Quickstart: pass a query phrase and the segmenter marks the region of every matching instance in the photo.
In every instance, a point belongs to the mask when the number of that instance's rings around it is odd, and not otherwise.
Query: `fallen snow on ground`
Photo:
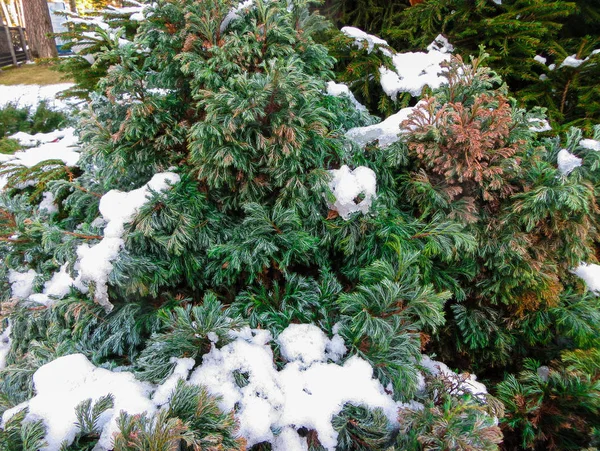
[[[5,106],[10,103],[20,108],[29,107],[33,110],[36,109],[40,101],[45,100],[48,106],[54,109],[62,110],[71,109],[73,102],[57,99],[56,97],[58,93],[75,85],[71,83],[60,83],[62,84],[44,85],[0,85],[0,108]]]

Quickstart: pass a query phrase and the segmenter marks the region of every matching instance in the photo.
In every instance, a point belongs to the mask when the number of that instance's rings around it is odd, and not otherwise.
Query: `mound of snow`
[[[47,446],[40,451],[58,451],[63,441],[72,442],[78,431],[75,409],[80,402],[90,398],[94,401],[111,393],[114,397],[114,408],[110,409],[101,416],[98,425],[102,432],[97,448],[102,451],[111,449],[112,436],[117,430],[117,419],[121,411],[136,414],[144,412],[152,413],[157,409],[148,397],[153,386],[136,380],[131,372],[115,372],[95,367],[83,354],[74,354],[59,358],[39,368],[34,374],[33,379],[35,394],[33,398],[5,412],[2,417],[3,424],[24,407],[29,409],[26,419],[34,420],[43,419],[47,430],[46,440]]]
[[[339,170],[329,170],[333,180],[328,184],[336,199],[333,204],[329,204],[329,208],[338,212],[341,217],[346,220],[349,219],[351,214],[357,212],[367,213],[376,194],[376,175],[371,169],[363,166],[358,167],[352,171],[347,165],[343,165]]]

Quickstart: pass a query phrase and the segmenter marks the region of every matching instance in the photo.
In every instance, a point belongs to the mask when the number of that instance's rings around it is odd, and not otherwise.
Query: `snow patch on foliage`
[[[337,83],[330,80],[327,84],[327,94],[332,96],[339,97],[348,97],[352,103],[358,111],[367,111],[366,107],[357,101],[355,97],[348,87],[348,86],[342,83]]]
[[[367,50],[370,54],[376,45],[380,45],[389,46],[389,44],[384,40],[376,36],[367,33],[355,27],[346,26],[341,29],[341,32],[354,40],[357,47],[362,48],[365,41],[367,44]]]
[[[48,214],[54,213],[58,211],[58,208],[55,203],[55,198],[53,192],[43,192],[43,198],[39,205],[39,210],[44,211]]]
[[[79,143],[78,138],[75,134],[74,128],[68,128],[63,130],[44,134],[40,133],[35,135],[20,132],[9,137],[18,140],[20,144],[26,146],[36,145],[38,146],[16,152],[12,155],[4,155],[0,156],[0,163],[8,163],[12,165],[21,165],[29,168],[34,166],[45,160],[62,160],[67,166],[76,166],[80,156],[77,145]]]
[[[589,150],[600,151],[600,141],[591,139],[583,139],[579,142],[579,146]]]
[[[157,409],[149,399],[149,394],[152,388],[150,384],[138,381],[128,372],[115,372],[95,367],[83,354],[74,354],[59,358],[39,368],[32,377],[36,395],[28,401],[6,411],[2,416],[3,424],[19,411],[25,408],[29,409],[26,419],[32,421],[43,419],[47,432],[45,438],[47,445],[41,451],[58,451],[64,439],[70,444],[74,439],[79,429],[76,425],[75,407],[81,402],[90,398],[94,401],[109,394],[114,395],[114,408],[108,410],[99,418],[98,427],[102,432],[96,450],[111,450],[112,435],[117,431],[117,420],[122,410],[130,414],[138,414],[145,411],[151,414]]]
[[[7,166],[24,166],[30,168],[46,160],[62,160],[66,166],[76,166],[80,156],[78,145],[78,138],[75,136],[73,127],[61,131],[44,134],[31,135],[21,132],[11,136],[17,138],[22,145],[31,144],[35,145],[41,143],[40,145],[17,152],[11,155],[4,155],[0,154],[0,164]],[[6,176],[0,176],[0,191],[6,186],[7,180]]]
[[[138,189],[127,192],[112,190],[102,196],[99,207],[100,213],[107,223],[104,229],[104,237],[100,242],[92,246],[85,244],[80,245],[77,250],[78,259],[74,268],[78,270],[78,276],[75,282],[75,286],[86,293],[88,283],[92,281],[95,285],[95,300],[109,311],[113,308],[108,299],[108,279],[113,267],[112,263],[117,257],[124,243],[122,238],[125,223],[129,222],[136,216],[140,209],[147,201],[151,191],[159,192],[169,189],[170,185],[178,182],[180,178],[177,174],[169,172],[155,174],[148,183]]]
[[[557,157],[558,170],[562,175],[566,176],[572,172],[576,168],[582,166],[582,159],[572,154],[566,149],[561,149]]]
[[[220,33],[224,33],[231,22],[239,18],[240,18],[240,14],[243,10],[248,8],[254,5],[254,0],[247,0],[240,2],[237,6],[232,8],[225,17],[222,22],[220,26]]]
[[[280,372],[274,367],[272,349],[268,344],[269,332],[243,329],[234,341],[220,349],[213,346],[212,350],[204,356],[202,365],[193,372],[190,378],[191,383],[205,385],[212,394],[221,396],[220,407],[227,412],[237,405],[240,424],[240,434],[248,440],[248,446],[265,441],[271,442],[275,451],[286,451],[290,449],[306,450],[303,440],[296,436],[294,430],[304,427],[317,431],[320,441],[327,450],[334,450],[337,443],[337,433],[331,424],[333,416],[339,413],[346,403],[382,409],[391,421],[396,422],[398,405],[386,392],[379,382],[373,378],[373,370],[367,362],[357,357],[351,357],[342,366],[327,362],[327,346],[322,345],[327,341],[310,326],[303,329],[295,325],[283,331],[278,340],[290,360]],[[249,382],[243,388],[238,385],[233,374],[237,372],[244,374]],[[304,351],[296,340],[310,344],[309,349]],[[303,337],[298,333],[302,330],[308,331],[310,338]],[[282,435],[275,436],[273,429],[282,429]]]
[[[529,128],[529,131],[540,133],[553,130],[552,129],[552,128],[547,120],[539,118],[531,118],[527,121],[531,124]]]
[[[572,272],[576,275],[582,279],[585,283],[588,289],[596,294],[600,294],[600,266],[596,264],[590,264],[582,263]]]
[[[195,360],[191,358],[172,358],[170,363],[175,363],[175,367],[173,373],[157,388],[152,397],[153,402],[159,407],[168,403],[174,390],[180,380],[186,380],[188,377],[190,372],[195,365]]]
[[[457,395],[461,395],[468,392],[474,395],[487,395],[487,390],[484,384],[477,382],[477,376],[470,374],[462,380],[458,388]],[[453,372],[447,365],[441,362],[432,360],[429,356],[424,355],[420,363],[420,365],[427,369],[432,375],[450,377],[456,376],[457,373]]]
[[[329,339],[321,329],[312,324],[290,324],[277,338],[283,358],[290,362],[297,361],[308,366],[317,361],[322,361],[323,356],[334,361],[338,361],[347,351],[342,338],[336,334],[333,339]]]
[[[11,286],[12,297],[21,299],[25,299],[29,297],[33,290],[33,285],[34,281],[38,274],[35,270],[31,269],[25,272],[20,272],[10,269],[8,273],[8,279]]]
[[[11,344],[11,337],[10,337],[12,326],[9,321],[8,324],[0,336],[0,369],[6,368],[6,362],[7,356],[10,350]]]
[[[349,130],[345,135],[357,143],[364,148],[368,143],[377,141],[380,148],[384,148],[398,141],[401,133],[406,132],[400,128],[401,123],[407,119],[413,111],[415,107],[407,107],[390,116],[380,123],[363,127],[356,127]]]
[[[376,174],[369,168],[361,166],[351,170],[347,165],[343,165],[340,169],[327,171],[331,174],[332,178],[329,186],[335,197],[335,203],[328,203],[330,209],[337,211],[343,219],[348,220],[352,213],[358,212],[367,213],[376,195]]]

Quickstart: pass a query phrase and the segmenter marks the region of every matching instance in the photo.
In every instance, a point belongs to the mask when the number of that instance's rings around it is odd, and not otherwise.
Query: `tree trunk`
[[[58,56],[57,50],[54,38],[47,35],[53,32],[49,10],[46,0],[25,0],[23,3],[23,10],[27,35],[32,54],[34,58],[50,58]]]
[[[69,0],[70,11],[73,13],[77,13],[77,9],[76,0]]]

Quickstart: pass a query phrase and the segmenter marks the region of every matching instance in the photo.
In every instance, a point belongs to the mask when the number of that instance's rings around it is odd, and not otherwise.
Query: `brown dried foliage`
[[[510,139],[512,119],[511,107],[506,97],[499,95],[493,96],[482,94],[474,98],[473,105],[466,105],[458,101],[440,105],[434,97],[426,98],[401,126],[406,129],[411,130],[408,136],[408,146],[411,153],[424,162],[429,172],[443,177],[446,183],[454,187],[448,193],[452,199],[461,194],[480,196],[489,203],[509,195],[515,190],[508,180],[510,171],[516,168],[520,161],[516,154],[523,142]]]

